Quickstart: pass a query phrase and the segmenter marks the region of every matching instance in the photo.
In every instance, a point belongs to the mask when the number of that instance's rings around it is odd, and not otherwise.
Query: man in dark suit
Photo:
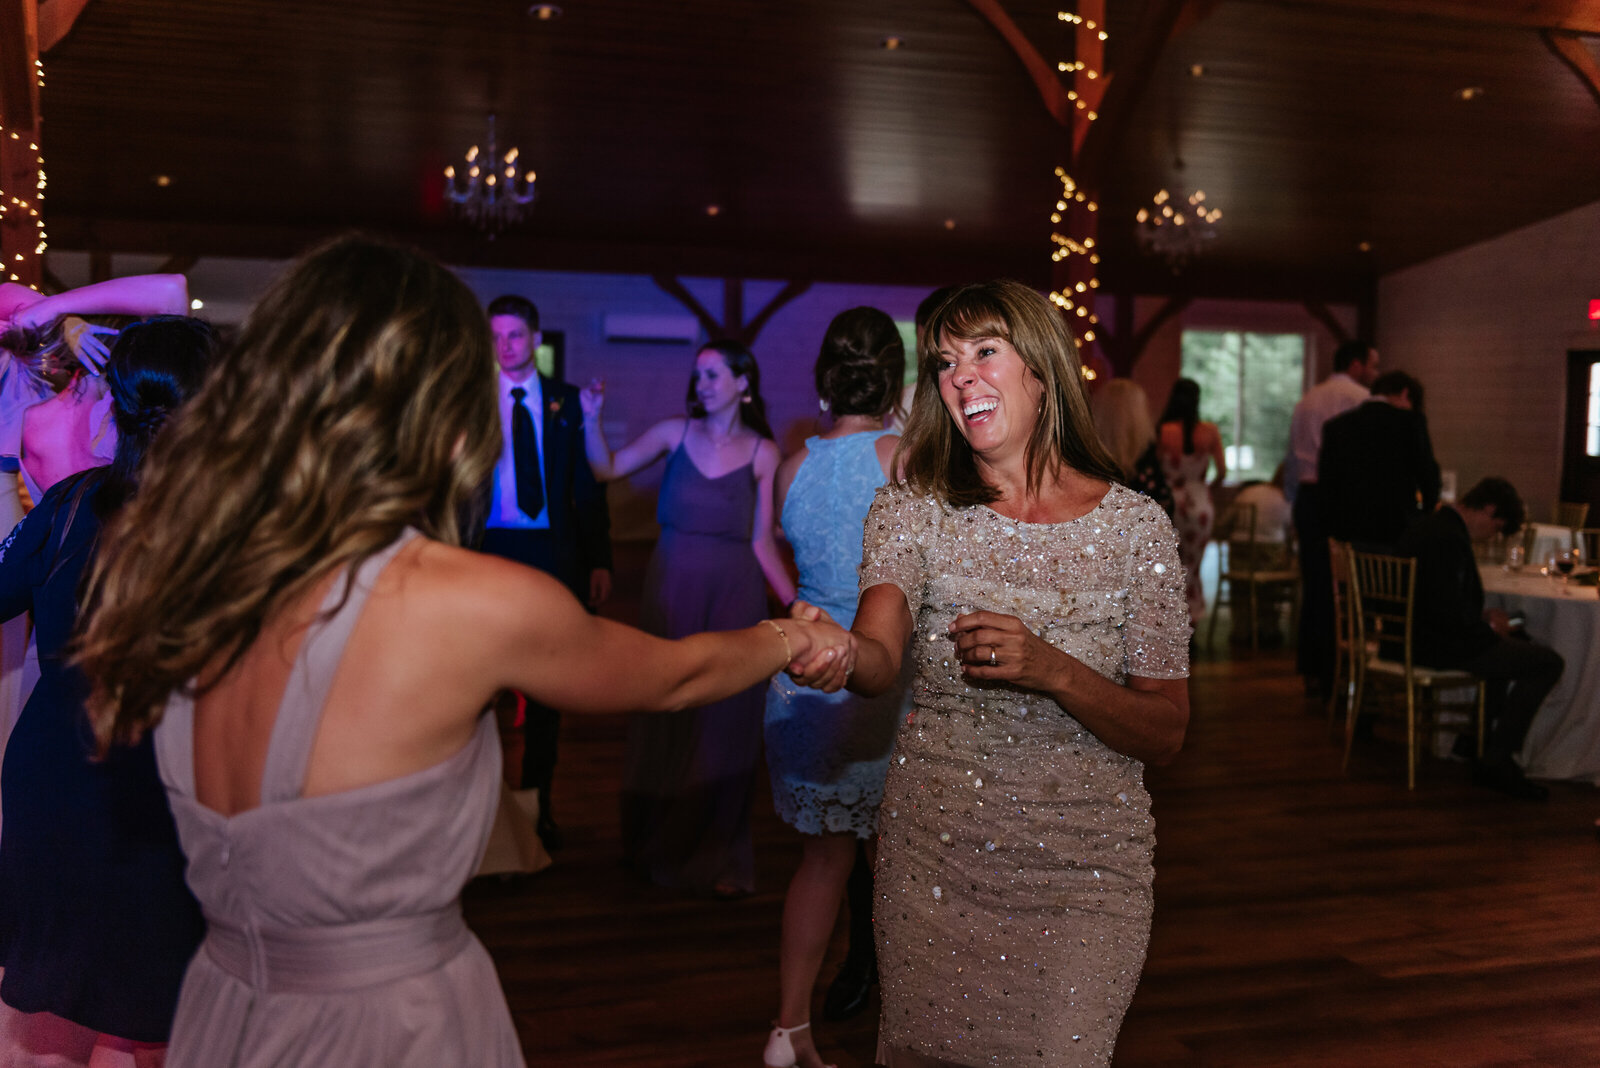
[[[500,368],[498,391],[504,448],[490,487],[483,551],[535,567],[556,577],[593,610],[605,601],[611,590],[609,515],[604,488],[595,481],[585,456],[578,389],[538,373],[534,356],[541,340],[537,306],[520,296],[506,295],[492,300],[487,309]],[[560,848],[560,835],[552,816],[550,790],[557,753],[559,712],[529,701],[525,713],[522,787],[538,789],[540,810],[537,830],[548,849]]]
[[[1371,398],[1324,423],[1317,467],[1318,500],[1324,528],[1333,538],[1372,548],[1391,548],[1416,516],[1434,510],[1440,494],[1440,475],[1423,413],[1423,385],[1402,371],[1390,371],[1373,380]]]
[[[1544,787],[1526,780],[1514,758],[1542,701],[1556,685],[1564,669],[1564,659],[1551,648],[1513,634],[1505,612],[1485,609],[1483,589],[1471,543],[1499,533],[1511,536],[1523,525],[1524,505],[1514,488],[1504,479],[1486,477],[1457,502],[1415,519],[1399,540],[1396,553],[1416,558],[1415,610],[1413,620],[1413,650],[1416,661],[1429,667],[1466,669],[1488,680],[1486,710],[1488,725],[1484,756],[1473,772],[1476,782],[1519,797],[1541,801],[1547,795]]]

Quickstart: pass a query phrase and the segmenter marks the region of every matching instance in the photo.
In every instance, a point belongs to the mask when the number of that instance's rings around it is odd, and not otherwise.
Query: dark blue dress
[[[184,969],[204,933],[203,918],[184,882],[184,861],[148,734],[138,746],[113,750],[104,760],[92,760],[93,738],[84,709],[88,680],[62,658],[76,619],[78,586],[100,528],[93,505],[104,469],[96,469],[54,485],[0,547],[0,620],[34,611],[41,675],[6,746],[0,781],[3,827],[0,842],[0,999],[19,1012],[47,1011],[101,1033],[144,1042],[167,1041]]]
[[[679,712],[635,716],[629,727],[622,791],[622,828],[625,856],[635,870],[658,885],[700,891],[755,888],[750,814],[761,747],[765,685],[759,685],[718,702]],[[641,628],[673,640],[697,632],[751,627],[767,615],[765,579],[751,545],[758,484],[751,462],[713,479],[703,475],[681,443],[669,457],[657,501],[661,534],[646,575],[640,614]]]

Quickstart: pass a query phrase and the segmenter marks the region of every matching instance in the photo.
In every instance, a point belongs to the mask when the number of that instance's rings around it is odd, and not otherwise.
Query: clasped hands
[[[1029,690],[1048,690],[1060,669],[1063,654],[1036,635],[1016,616],[986,611],[975,611],[957,616],[947,628],[956,654],[967,679],[1003,681]],[[789,665],[788,673],[798,685],[832,693],[846,686],[858,662],[859,640],[853,632],[840,630],[841,641],[818,644],[806,659]],[[798,620],[834,622],[823,609],[797,600],[791,610],[791,617]]]

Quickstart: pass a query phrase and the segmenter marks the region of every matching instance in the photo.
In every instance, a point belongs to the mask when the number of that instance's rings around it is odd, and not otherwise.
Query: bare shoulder
[[[770,439],[762,438],[757,445],[754,460],[755,467],[758,474],[763,477],[771,476],[780,466],[781,454],[775,442]]]
[[[514,619],[525,615],[528,604],[566,593],[565,588],[546,574],[511,561],[420,537],[406,547],[383,573],[374,594],[394,599],[395,609],[405,617],[407,624],[431,631],[455,631],[464,625],[480,635],[499,626],[512,626]]]
[[[901,440],[899,434],[886,434],[879,437],[875,444],[875,453],[880,466],[884,473],[886,480],[894,481],[899,473],[892,469],[893,456]]]
[[[786,488],[793,480],[799,469],[809,455],[809,450],[803,443],[796,451],[783,459],[777,468],[777,478],[779,486]]]

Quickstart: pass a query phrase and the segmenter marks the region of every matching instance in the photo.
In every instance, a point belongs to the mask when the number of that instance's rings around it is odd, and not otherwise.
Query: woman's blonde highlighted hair
[[[421,253],[348,236],[311,252],[274,283],[247,320],[236,345],[218,360],[205,386],[152,444],[135,496],[105,529],[88,582],[75,657],[92,681],[89,709],[101,744],[133,741],[158,722],[170,693],[215,684],[253,643],[268,617],[333,573],[357,564],[391,543],[409,525],[442,542],[460,544],[470,504],[499,457],[501,433],[495,398],[495,367],[486,319],[472,293],[451,273]]]
[[[1133,475],[1139,460],[1155,441],[1156,429],[1150,412],[1147,394],[1137,382],[1127,378],[1116,378],[1102,383],[1091,401],[1093,422],[1100,439],[1122,472],[1124,482]]]
[[[955,425],[939,394],[940,347],[945,337],[967,340],[990,337],[1008,342],[1043,387],[1040,411],[1026,447],[1029,492],[1034,492],[1063,465],[1090,476],[1117,483],[1123,477],[1098,438],[1089,413],[1076,346],[1057,309],[1036,291],[1016,281],[999,280],[963,286],[949,295],[932,314],[919,338],[919,375],[908,421],[895,459],[904,462],[905,480],[915,489],[959,507],[990,503],[999,498],[999,490],[981,480],[971,449]]]

